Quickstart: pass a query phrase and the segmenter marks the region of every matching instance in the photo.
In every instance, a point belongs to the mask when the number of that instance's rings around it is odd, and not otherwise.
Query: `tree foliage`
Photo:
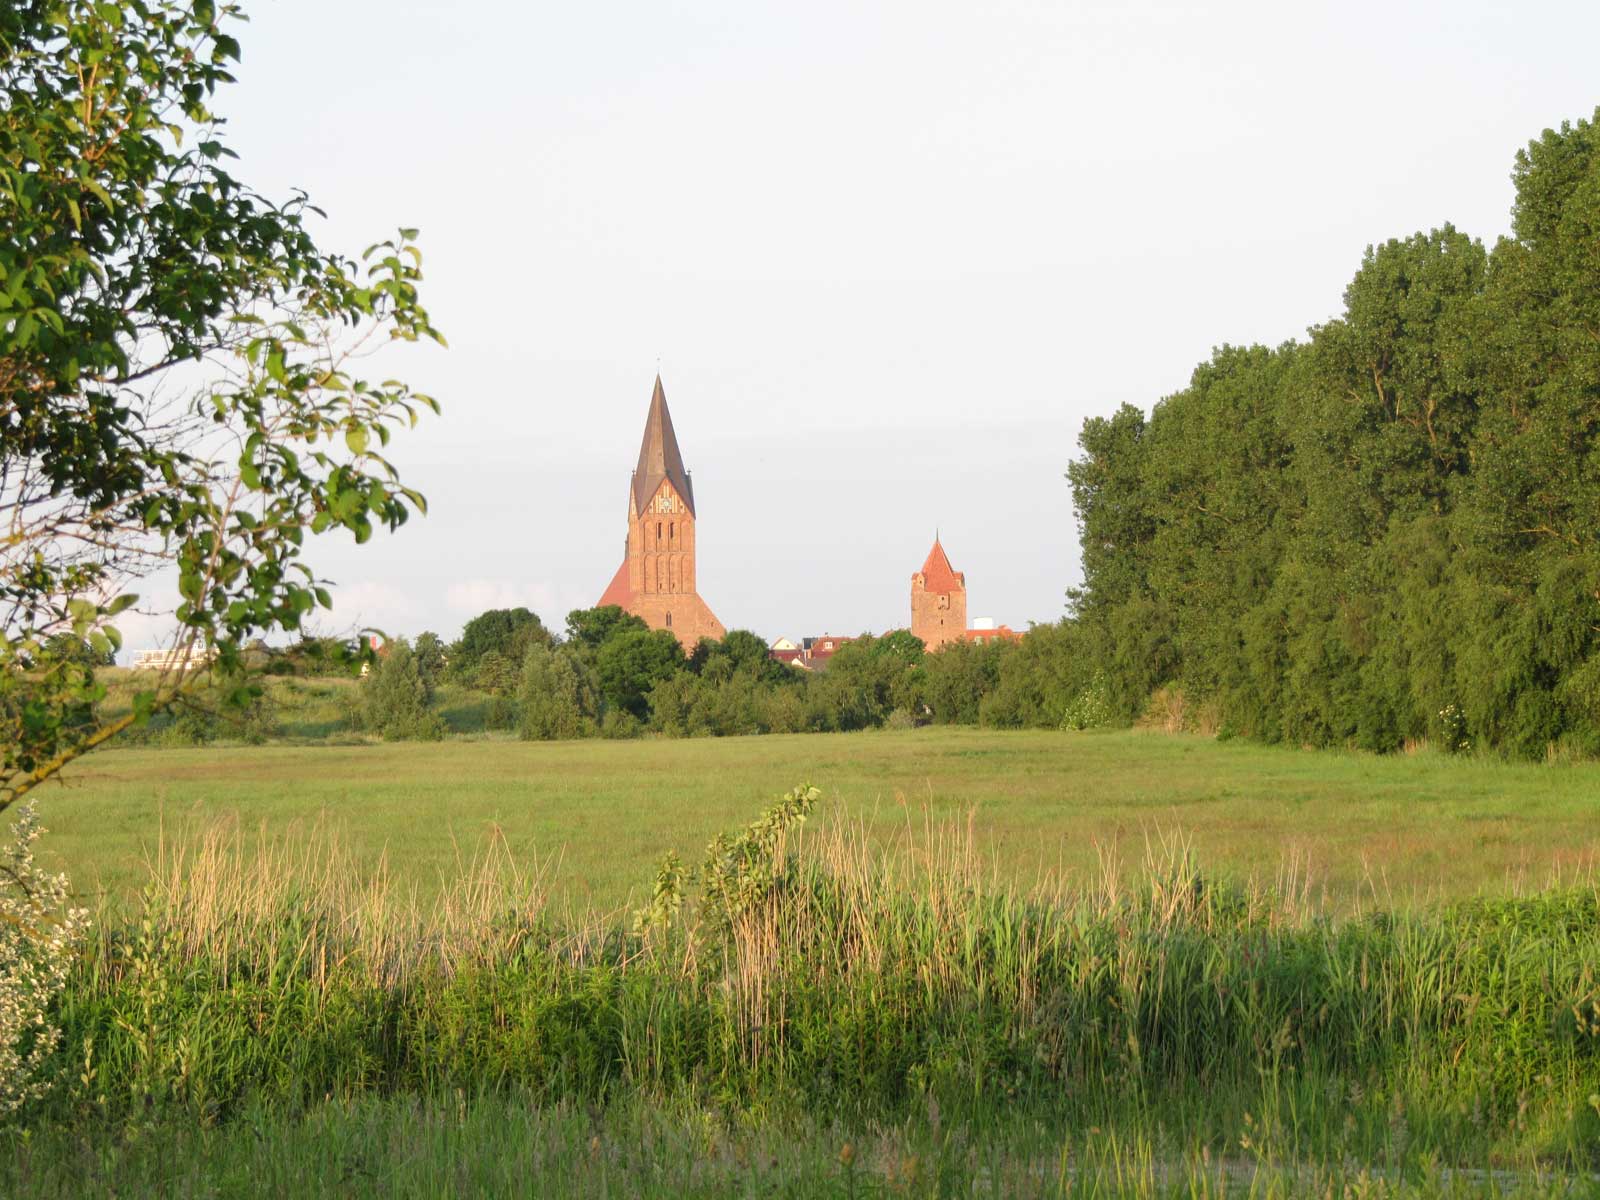
[[[416,658],[419,674],[430,689],[436,687],[442,678],[447,662],[447,656],[442,642],[438,635],[431,631],[424,631],[416,637],[413,647],[413,652]]]
[[[600,646],[595,655],[595,665],[601,694],[607,705],[626,711],[642,721],[650,715],[646,698],[656,684],[671,677],[685,666],[685,657],[676,636],[669,630],[644,630],[628,628],[611,634]]]
[[[163,674],[137,696],[132,714],[105,724],[80,718],[104,693],[78,655],[58,655],[59,634],[105,655],[121,642],[112,621],[135,600],[134,585],[160,571],[176,579],[176,596],[144,602],[176,620],[179,651],[205,650],[225,678],[240,678],[243,645],[264,632],[293,629],[333,599],[304,558],[307,536],[343,529],[361,543],[379,526],[394,529],[424,504],[381,455],[393,432],[435,405],[394,379],[370,380],[354,374],[355,357],[391,340],[440,339],[419,301],[420,257],[409,229],[352,261],[319,249],[308,230],[309,200],[268,201],[234,177],[212,102],[238,55],[234,6],[161,0],[26,0],[0,7],[0,514],[7,531],[0,554],[0,809],[77,756],[170,702],[202,672]]]
[[[450,667],[455,676],[469,681],[474,680],[490,658],[497,656],[501,663],[489,663],[487,673],[498,681],[499,673],[509,671],[513,677],[518,672],[530,646],[536,643],[548,645],[554,640],[537,615],[525,607],[485,611],[467,622],[460,636],[450,649]]]
[[[606,605],[588,609],[573,610],[568,616],[565,630],[567,643],[580,653],[591,656],[614,635],[629,631],[647,631],[649,626],[640,618],[627,612],[617,605]]]
[[[533,642],[526,652],[518,697],[520,713],[519,732],[525,740],[548,740],[577,738],[594,732],[599,714],[599,702],[591,672],[576,656],[541,642]]]
[[[410,644],[404,639],[394,639],[386,645],[363,685],[365,727],[387,740],[437,740],[445,734],[443,719],[432,709],[434,689],[420,668],[418,659]]]
[[[1548,131],[1516,157],[1514,231],[1490,250],[1449,226],[1369,248],[1345,295],[1343,313],[1294,345],[1220,349],[1146,418],[1131,406],[1086,423],[1069,475],[1082,532],[1085,581],[1073,600],[1077,638],[1103,673],[1103,697],[1120,720],[1133,719],[1158,687],[1215,705],[1226,728],[1269,740],[1389,750],[1422,738],[1451,750],[1470,743],[1524,756],[1600,749],[1600,247],[1600,129],[1589,120]]]

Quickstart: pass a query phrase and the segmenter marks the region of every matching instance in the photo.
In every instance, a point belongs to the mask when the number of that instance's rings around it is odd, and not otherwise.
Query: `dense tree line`
[[[1086,423],[1069,477],[1082,534],[1084,584],[1073,596],[1072,638],[1101,669],[1115,718],[1133,720],[1158,696],[1225,729],[1271,741],[1391,750],[1418,739],[1455,750],[1475,744],[1522,756],[1600,751],[1600,128],[1592,120],[1548,131],[1516,156],[1513,232],[1491,249],[1449,226],[1369,248],[1344,297],[1343,315],[1277,348],[1224,346],[1196,369],[1188,387],[1158,403],[1148,418],[1131,406]]]
[[[687,655],[670,631],[652,631],[638,618],[611,606],[572,612],[559,636],[526,609],[491,611],[469,621],[460,639],[446,648],[432,632],[390,642],[364,684],[361,726],[389,738],[435,737],[446,731],[430,710],[436,685],[447,683],[489,696],[488,727],[518,731],[524,738],[629,737],[651,732],[673,736],[715,736],[777,732],[838,731],[923,723],[1058,724],[1071,696],[1032,677],[1061,667],[1057,627],[1038,628],[1016,646],[957,645],[929,655],[920,640],[904,631],[846,641],[824,671],[806,672],[771,658],[764,638],[736,629],[719,641],[703,640]]]

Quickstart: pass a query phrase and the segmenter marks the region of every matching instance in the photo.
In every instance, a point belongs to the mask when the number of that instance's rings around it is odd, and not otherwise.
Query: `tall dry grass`
[[[465,856],[457,852],[457,870],[426,895],[413,883],[402,883],[390,871],[386,855],[365,864],[343,844],[337,828],[325,821],[270,837],[263,827],[248,835],[234,816],[171,835],[164,825],[147,864],[150,878],[142,900],[146,919],[157,918],[178,952],[189,959],[218,964],[222,984],[286,963],[323,985],[339,974],[372,986],[392,988],[431,972],[449,973],[502,961],[533,930],[552,931],[547,916],[549,860],[520,861],[497,830]],[[579,922],[551,942],[581,957],[595,922]],[[116,937],[117,921],[100,923],[109,936]]]

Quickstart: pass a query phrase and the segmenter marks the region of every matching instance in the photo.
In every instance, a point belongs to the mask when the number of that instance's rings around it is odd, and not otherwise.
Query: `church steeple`
[[[697,592],[696,521],[691,480],[683,462],[660,378],[657,374],[636,468],[630,481],[628,534],[624,561],[602,595],[600,605],[617,605],[644,620],[651,628],[670,630],[688,651],[703,637],[722,639],[725,630]]]
[[[671,483],[692,516],[694,512],[692,482],[684,465],[667,405],[659,373],[655,381],[637,465],[632,481],[635,512],[642,513],[664,481]]]

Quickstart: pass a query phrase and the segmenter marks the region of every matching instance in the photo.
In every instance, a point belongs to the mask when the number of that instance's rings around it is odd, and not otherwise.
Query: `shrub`
[[[757,820],[736,833],[719,832],[708,845],[700,870],[684,870],[675,851],[668,851],[658,871],[650,904],[634,913],[635,932],[668,928],[679,914],[689,884],[699,884],[700,892],[693,916],[715,934],[728,935],[740,919],[763,905],[790,876],[795,865],[788,852],[789,835],[803,826],[822,794],[818,788],[803,783],[779,799]]]
[[[390,643],[363,686],[366,727],[388,740],[437,740],[445,734],[443,720],[431,710],[432,690],[422,673],[410,645],[401,638]]]
[[[631,739],[640,736],[644,728],[641,722],[626,710],[613,709],[606,712],[600,724],[599,732],[601,737],[608,739],[621,740]]]
[[[278,704],[270,694],[263,690],[241,707],[221,711],[217,729],[218,736],[236,738],[250,745],[262,745],[282,733]]]
[[[60,1040],[60,1031],[51,1019],[50,1006],[64,987],[79,944],[89,922],[86,910],[69,907],[66,876],[41,873],[34,862],[34,845],[42,832],[33,803],[21,805],[10,845],[0,851],[0,1116],[45,1093],[49,1086],[40,1071]]]
[[[442,677],[446,664],[446,657],[443,644],[437,634],[431,631],[425,631],[416,638],[414,650],[419,672],[429,688],[436,688]]]
[[[1061,728],[1065,730],[1082,730],[1101,727],[1110,724],[1115,715],[1109,686],[1104,673],[1097,671],[1086,688],[1079,692],[1068,705],[1061,721]]]
[[[1183,732],[1187,727],[1189,712],[1188,699],[1183,688],[1178,685],[1164,685],[1153,692],[1138,725],[1145,728],[1151,728],[1170,733]]]
[[[1221,724],[1221,705],[1214,695],[1196,699],[1182,685],[1171,684],[1159,687],[1151,695],[1138,725],[1144,728],[1157,729],[1168,733],[1191,732],[1215,737]]]
[[[576,738],[594,733],[598,705],[592,680],[586,669],[569,654],[538,642],[529,646],[524,662],[519,693],[519,733],[524,740],[551,740]]]
[[[495,695],[490,698],[485,710],[484,727],[488,730],[509,730],[517,727],[518,715],[516,705],[505,696]]]
[[[773,733],[796,733],[804,730],[806,715],[804,693],[799,683],[789,683],[769,691],[766,706],[766,715],[768,730]],[[793,672],[793,668],[785,666],[784,670]]]
[[[1459,753],[1471,750],[1471,741],[1467,734],[1465,716],[1456,704],[1450,703],[1440,710],[1438,714],[1439,742],[1448,753]]]
[[[925,678],[924,699],[934,724],[974,724],[978,723],[982,701],[998,686],[1001,659],[1013,648],[1010,642],[992,640],[986,643],[963,641],[949,643],[923,658]]]
[[[190,747],[205,745],[215,740],[218,734],[217,714],[212,706],[191,697],[173,708],[170,721],[153,731],[152,736],[164,746]]]
[[[1095,661],[1098,648],[1089,642],[1079,624],[1067,621],[1032,627],[1020,640],[997,655],[996,681],[976,704],[979,723],[987,727],[1059,728],[1065,710],[1089,681],[1089,665]]]

